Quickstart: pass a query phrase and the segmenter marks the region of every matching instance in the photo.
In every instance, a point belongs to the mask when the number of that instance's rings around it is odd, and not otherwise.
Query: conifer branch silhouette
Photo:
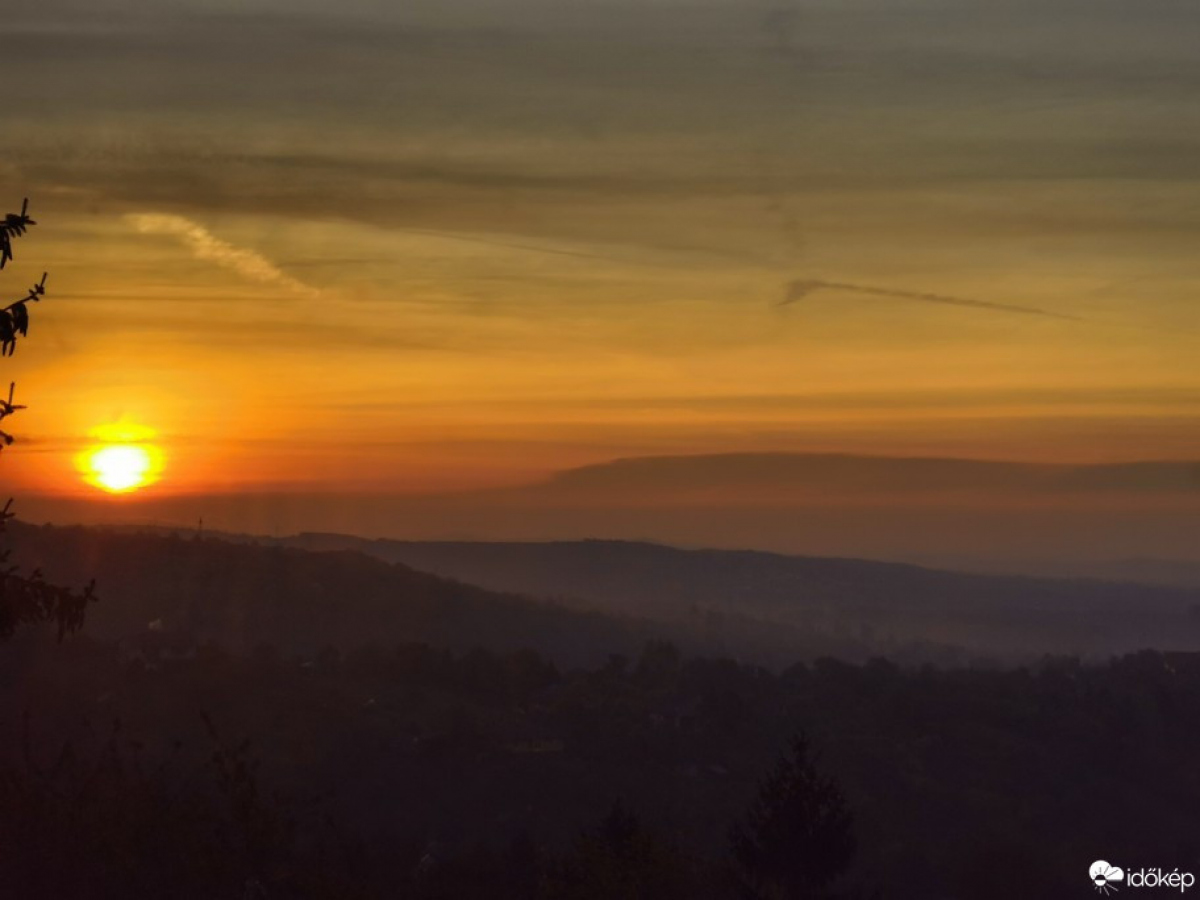
[[[28,198],[24,198],[20,214],[8,213],[0,224],[0,269],[4,268],[7,263],[13,258],[12,247],[12,239],[24,235],[29,226],[36,225],[36,221],[28,216]]]
[[[0,546],[0,640],[10,637],[19,625],[38,622],[55,622],[59,640],[82,627],[86,606],[96,599],[93,580],[81,593],[47,583],[38,569],[27,575],[21,573],[16,565],[10,564],[11,549]],[[27,337],[29,325],[28,303],[39,301],[44,295],[47,273],[43,273],[41,280],[30,288],[25,296],[0,309],[0,356],[12,356],[18,339]],[[26,197],[19,213],[8,213],[0,223],[0,270],[13,259],[13,240],[22,236],[37,222],[28,215],[28,201]],[[26,407],[15,402],[15,383],[10,383],[7,399],[0,397],[0,422]],[[11,497],[0,510],[0,535],[14,516]],[[0,451],[16,440],[9,432],[0,429]]]

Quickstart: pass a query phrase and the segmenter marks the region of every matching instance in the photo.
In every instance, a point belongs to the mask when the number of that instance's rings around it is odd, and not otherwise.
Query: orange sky
[[[1024,8],[1004,15],[970,3],[945,16],[914,15],[882,30],[883,8],[796,4],[803,29],[771,32],[768,4],[579,5],[570,12],[532,5],[525,16],[463,1],[396,12],[362,2],[336,21],[264,2],[248,19],[199,3],[115,14],[50,29],[49,12],[18,15],[2,49],[34,48],[42,60],[0,115],[5,202],[14,209],[28,193],[38,224],[1,277],[12,295],[48,269],[50,294],[6,372],[31,408],[11,423],[23,441],[3,455],[3,479],[15,494],[87,492],[72,462],[93,427],[122,419],[154,428],[166,462],[156,494],[249,490],[425,492],[527,482],[564,468],[623,456],[782,450],[1075,461],[1194,458],[1200,442],[1200,312],[1194,256],[1200,183],[1195,177],[1195,56],[1176,22],[1116,9]],[[827,284],[783,305],[795,281]]]

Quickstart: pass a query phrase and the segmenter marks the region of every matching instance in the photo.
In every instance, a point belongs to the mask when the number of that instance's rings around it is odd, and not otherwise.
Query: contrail
[[[775,305],[783,306],[798,302],[816,291],[827,290],[848,292],[937,304],[1005,312],[1074,321],[1086,321],[1083,317],[1054,312],[1039,308],[977,300],[937,294],[889,289],[845,283],[816,280],[795,280],[787,283],[784,298]]]
[[[125,217],[140,233],[169,235],[180,239],[197,259],[210,261],[223,268],[229,269],[248,279],[267,284],[275,284],[304,297],[315,298],[321,294],[318,290],[288,275],[265,257],[254,251],[238,247],[218,238],[202,226],[182,216],[161,214],[129,214]]]

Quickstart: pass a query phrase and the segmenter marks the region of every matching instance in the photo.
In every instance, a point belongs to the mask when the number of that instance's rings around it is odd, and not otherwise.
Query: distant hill
[[[85,527],[37,527],[11,522],[6,539],[14,550],[14,561],[26,568],[39,568],[55,583],[79,585],[94,577],[102,601],[89,608],[85,632],[97,638],[124,639],[152,629],[186,635],[198,642],[213,641],[233,651],[248,652],[265,643],[283,652],[311,654],[330,646],[343,649],[374,643],[387,645],[417,641],[458,650],[480,646],[495,650],[535,648],[566,662],[604,660],[610,652],[632,652],[658,631],[649,623],[581,612],[510,594],[500,594],[352,552],[313,553],[298,549],[165,534],[118,533]]]
[[[1200,563],[1200,461],[1148,461],[1113,464],[1051,464],[959,459],[778,453],[626,458],[554,473],[533,484],[456,493],[394,494],[363,488],[343,493],[278,492],[175,496],[152,492],[115,505],[78,497],[21,497],[21,514],[37,521],[184,524],[204,519],[205,527],[275,535],[318,530],[411,540],[536,541],[587,539],[646,540],[693,547],[752,548],[813,556],[847,556],[927,563],[953,569],[960,559],[976,560],[984,570],[1004,569],[1012,560],[1106,560],[1153,557]]]
[[[961,568],[971,571],[1018,573],[1057,578],[1092,578],[1101,580],[1182,587],[1200,589],[1200,562],[1181,560],[1146,558],[1076,561],[1016,560],[1003,565],[992,562],[973,561],[961,564]]]
[[[416,642],[462,650],[478,646],[499,651],[531,648],[566,664],[593,664],[613,653],[632,655],[650,638],[671,639],[687,652],[731,656],[777,666],[826,655],[856,661],[879,655],[906,662],[963,662],[984,657],[1013,661],[1051,654],[1102,656],[1148,648],[1185,651],[1200,648],[1200,591],[1162,586],[959,573],[865,560],[797,557],[750,551],[686,550],[639,542],[601,541],[542,543],[404,542],[315,533],[280,539],[233,539],[17,524],[10,535],[19,563],[42,568],[55,581],[74,584],[96,577],[102,599],[89,613],[88,632],[100,638],[128,638],[153,628],[249,653],[262,643],[290,653]]]
[[[1200,461],[1152,461],[1111,464],[1049,464],[931,457],[881,457],[844,454],[757,453],[626,458],[564,471],[540,486],[527,489],[550,493],[569,492],[646,490],[658,495],[681,491],[709,492],[733,488],[780,491],[801,490],[820,493],[907,494],[963,491],[990,494],[1018,491],[1036,495],[1082,492],[1200,493]]]
[[[236,535],[213,537],[160,528],[145,530],[42,526],[11,523],[8,538],[18,565],[41,569],[50,581],[77,586],[95,577],[102,601],[89,609],[85,632],[93,637],[178,647],[211,641],[237,653],[251,653],[266,644],[285,654],[314,655],[329,647],[344,651],[369,645],[385,647],[414,642],[463,652],[477,647],[500,652],[531,648],[563,665],[596,665],[614,655],[634,657],[650,639],[668,639],[687,652],[734,657],[779,666],[820,655],[865,660],[877,649],[854,635],[757,619],[737,612],[665,621],[627,605],[627,612],[611,612],[474,586],[365,553],[348,538],[335,541],[346,546],[288,547],[285,541]],[[919,660],[946,659],[950,647],[916,647]]]
[[[737,616],[814,633],[858,639],[880,651],[920,642],[966,647],[978,652],[1003,654],[1068,653],[1101,654],[1144,648],[1193,649],[1200,646],[1200,590],[1088,580],[979,575],[854,559],[796,557],[753,551],[687,550],[640,542],[604,541],[534,543],[414,542],[363,539],[341,535],[306,534],[285,540],[289,545],[313,550],[354,549],[380,558],[495,589],[556,598],[580,608],[686,623],[708,615]]]

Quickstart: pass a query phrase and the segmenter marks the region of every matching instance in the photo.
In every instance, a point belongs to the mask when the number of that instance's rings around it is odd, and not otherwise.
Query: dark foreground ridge
[[[1021,897],[1060,899],[1091,889],[1082,879],[1093,858],[1141,861],[1195,872],[1200,855],[1193,828],[1200,797],[1193,752],[1200,735],[1200,657],[1145,652],[1096,667],[1058,658],[1011,670],[904,668],[882,661],[856,666],[825,659],[775,673],[731,660],[687,658],[662,641],[595,667],[562,669],[532,651],[455,653],[429,644],[380,642],[350,652],[284,653],[267,643],[240,655],[213,643],[180,646],[158,631],[156,640],[113,642],[77,636],[62,645],[29,629],[0,650],[0,865],[9,886],[74,881],[75,888],[22,896],[119,896],[243,897],[246,884],[263,885],[265,897],[381,897],[548,900],[615,897],[738,898],[730,835],[795,733],[807,732],[818,770],[845,794],[856,852],[826,891],[795,894],[806,897],[1009,897],[996,872],[1020,872]]]
[[[585,585],[605,567],[663,590],[668,575],[680,582],[659,618],[595,612],[470,586],[344,549],[310,550],[206,538],[20,526],[12,534],[16,556],[68,581],[95,574],[102,592],[81,633],[60,645],[48,625],[21,630],[0,651],[0,870],[23,896],[121,896],[589,900],[605,898],[872,897],[1009,897],[1013,886],[996,872],[1018,872],[1021,896],[1055,898],[1090,889],[1082,880],[1094,858],[1200,871],[1200,846],[1192,838],[1200,798],[1193,753],[1200,736],[1200,653],[1145,651],[1092,665],[1060,655],[1022,663],[930,666],[929,656],[971,657],[934,643],[897,645],[914,660],[850,663],[813,651],[822,644],[867,653],[868,638],[838,638],[836,629],[774,627],[774,669],[749,660],[769,622],[713,613],[710,624],[746,655],[698,654],[662,636],[699,637],[671,612],[689,584],[716,592],[741,583],[738,603],[753,603],[756,583],[766,611],[795,602],[828,612],[860,595],[904,607],[916,586],[945,590],[909,607],[943,614],[960,590],[962,619],[1006,615],[1015,633],[1049,611],[1069,622],[1134,620],[1131,604],[1149,597],[1142,615],[1190,628],[1189,594],[1082,582],[979,578],[849,560],[806,560],[605,543],[524,546],[410,545],[424,552],[488,552],[535,572],[541,555],[592,560],[569,567]],[[791,893],[746,893],[747,879],[802,887]]]

